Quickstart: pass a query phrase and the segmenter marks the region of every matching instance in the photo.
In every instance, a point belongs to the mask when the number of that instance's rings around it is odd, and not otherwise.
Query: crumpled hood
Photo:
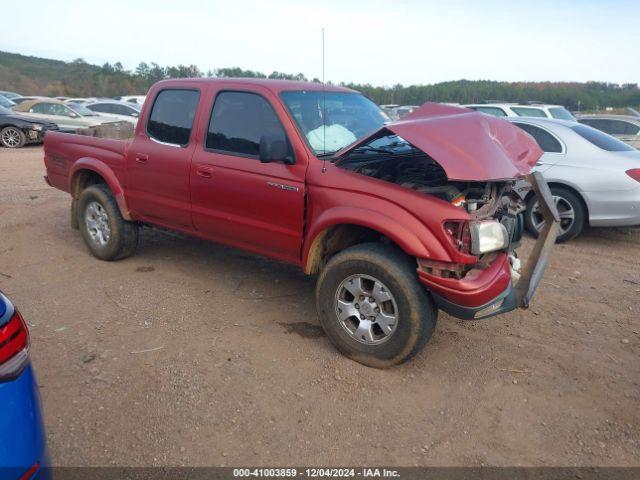
[[[530,173],[532,168],[543,153],[535,141],[524,131],[504,120],[468,109],[435,103],[426,103],[399,121],[387,124],[370,136],[347,147],[336,154],[338,158],[337,163],[350,151],[366,142],[384,129],[394,133],[425,153],[443,167],[449,180],[472,181],[506,180],[521,177]]]

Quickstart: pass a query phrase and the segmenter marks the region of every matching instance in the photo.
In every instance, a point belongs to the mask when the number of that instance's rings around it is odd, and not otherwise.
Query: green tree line
[[[111,96],[129,94],[144,94],[153,83],[166,78],[211,77],[223,78],[237,77],[283,79],[318,82],[317,78],[308,79],[303,73],[291,74],[275,71],[269,74],[237,67],[219,68],[203,72],[195,65],[162,66],[154,62],[142,62],[132,71],[126,70],[120,62],[92,65],[80,58],[70,62],[27,56],[0,51],[0,90],[13,90],[26,95],[69,96]],[[461,103],[472,103],[490,100],[513,102],[537,101],[564,105],[571,110],[594,110],[612,107],[640,106],[640,90],[637,83],[621,84],[602,82],[503,82],[487,80],[457,80],[426,85],[406,85],[399,84],[389,87],[364,84],[347,83],[343,85],[361,92],[379,104],[419,105],[427,101]]]

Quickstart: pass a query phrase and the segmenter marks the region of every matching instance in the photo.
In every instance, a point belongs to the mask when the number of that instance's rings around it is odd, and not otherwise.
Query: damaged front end
[[[369,137],[339,152],[336,162],[341,168],[382,180],[438,198],[464,212],[442,220],[441,228],[454,253],[452,262],[423,258],[418,259],[418,278],[431,293],[438,307],[457,318],[480,319],[506,312],[518,307],[527,308],[544,272],[557,232],[559,218],[548,187],[540,173],[529,173],[542,152],[534,141],[519,129],[503,121],[464,109],[437,105],[424,107],[413,113],[413,119],[388,125]],[[517,251],[524,229],[522,216],[525,206],[514,190],[515,182],[523,177],[530,183],[539,199],[546,225],[521,272]]]

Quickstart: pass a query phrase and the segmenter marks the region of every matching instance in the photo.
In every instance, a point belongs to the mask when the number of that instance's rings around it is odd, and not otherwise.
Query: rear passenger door
[[[557,137],[550,132],[538,126],[521,122],[512,122],[516,125],[532,136],[544,153],[540,158],[536,164],[535,171],[544,172],[553,165],[559,162],[566,154],[566,147]]]
[[[206,128],[203,145],[199,145],[193,159],[191,175],[191,190],[193,221],[197,230],[212,239],[294,263],[299,261],[303,230],[305,182],[307,158],[303,151],[295,151],[291,142],[293,131],[281,104],[267,92],[228,91],[211,92],[213,105]],[[289,147],[289,156],[296,162],[291,165],[283,163],[261,163],[259,156],[260,138],[265,135],[282,136]]]
[[[192,229],[189,184],[190,163],[195,147],[192,132],[200,96],[199,89],[185,89],[167,88],[159,92],[155,97],[144,129],[137,133],[127,155],[127,198],[130,208],[145,221],[163,226]]]

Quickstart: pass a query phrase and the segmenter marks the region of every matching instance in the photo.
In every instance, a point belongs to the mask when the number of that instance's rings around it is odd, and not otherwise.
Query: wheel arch
[[[311,229],[303,245],[302,256],[302,264],[305,274],[315,274],[319,272],[324,264],[336,253],[353,245],[370,241],[393,244],[410,257],[430,258],[433,252],[425,246],[425,242],[432,245],[439,255],[448,257],[447,253],[430,231],[423,224],[419,238],[414,230],[400,224],[392,219],[377,212],[365,209],[345,207],[336,207],[323,213]]]
[[[97,159],[84,157],[78,160],[74,163],[69,176],[69,191],[72,196],[71,221],[72,227],[78,229],[78,220],[77,203],[82,191],[90,185],[103,183],[107,185],[113,194],[121,214],[125,220],[131,221],[132,218],[126,202],[123,189],[114,172],[105,164]]]

